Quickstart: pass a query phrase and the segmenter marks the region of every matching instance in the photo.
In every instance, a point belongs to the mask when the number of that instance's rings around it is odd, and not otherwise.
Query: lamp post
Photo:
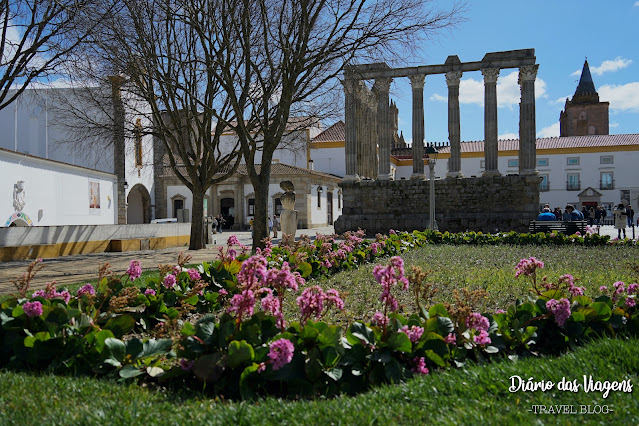
[[[430,144],[425,151],[429,169],[430,180],[429,221],[429,229],[434,230],[438,230],[437,224],[435,216],[435,187],[434,183],[435,179],[435,174],[434,169],[438,155],[438,151]]]

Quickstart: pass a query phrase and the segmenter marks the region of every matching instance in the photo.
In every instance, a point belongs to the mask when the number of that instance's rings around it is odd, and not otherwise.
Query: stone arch
[[[151,219],[151,200],[149,192],[143,184],[138,183],[132,187],[127,196],[127,224],[139,224],[150,223]]]
[[[174,218],[178,218],[178,210],[182,210],[185,209],[186,205],[186,199],[185,195],[177,194],[171,197],[171,208],[170,212],[172,216],[170,217]]]

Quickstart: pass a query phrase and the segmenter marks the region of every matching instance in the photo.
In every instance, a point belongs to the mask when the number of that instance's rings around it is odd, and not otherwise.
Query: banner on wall
[[[99,181],[89,180],[89,214],[100,214],[100,185]]]

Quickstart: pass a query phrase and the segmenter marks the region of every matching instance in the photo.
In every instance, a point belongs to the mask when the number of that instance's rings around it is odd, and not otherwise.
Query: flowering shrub
[[[536,258],[522,259],[515,268],[515,278],[531,281],[531,297],[494,313],[476,311],[471,297],[457,298],[455,305],[426,305],[435,292],[424,281],[428,274],[414,268],[411,275],[406,275],[404,261],[397,255],[410,248],[431,243],[477,244],[507,242],[512,235],[490,236],[479,234],[444,234],[428,231],[377,236],[374,241],[364,239],[363,232],[348,233],[340,243],[327,237],[302,241],[291,249],[266,245],[266,249],[252,257],[232,236],[214,261],[187,270],[188,257],[179,256],[178,265],[160,265],[158,276],[141,279],[140,263],[133,260],[122,277],[113,276],[107,266],[101,267],[97,285],[84,285],[74,295],[52,283],[28,296],[28,283],[40,264],[37,260],[17,284],[18,296],[0,304],[0,367],[33,368],[115,375],[125,380],[143,375],[200,387],[203,381],[211,391],[230,397],[252,398],[264,394],[313,396],[360,392],[380,383],[395,383],[436,370],[508,355],[555,354],[599,336],[639,332],[639,309],[635,306],[639,285],[620,282],[601,288],[595,299],[588,297],[572,275],[565,274],[554,282],[538,277],[545,264]],[[380,286],[379,309],[369,323],[357,321],[344,328],[321,321],[329,309],[343,310],[345,304],[337,290],[307,284],[305,279],[359,266],[380,256],[391,256],[387,264],[374,267],[373,276]],[[414,293],[419,312],[406,315],[399,310],[396,294],[407,291]],[[292,292],[300,310],[299,322],[285,318],[281,307]],[[122,339],[132,331],[156,335],[160,339]],[[201,313],[198,321],[188,322],[190,313]],[[582,244],[600,237],[587,235],[581,238]],[[529,237],[519,236],[521,244]]]

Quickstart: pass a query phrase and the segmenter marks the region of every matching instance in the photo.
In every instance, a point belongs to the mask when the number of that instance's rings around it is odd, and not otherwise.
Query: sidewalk
[[[191,255],[190,263],[209,262],[216,258],[219,246],[225,246],[229,236],[236,235],[240,243],[251,246],[252,242],[251,231],[225,231],[223,234],[213,234],[214,243],[207,245],[206,249],[191,251],[186,247],[176,247],[159,250],[150,250],[127,252],[99,253],[44,259],[43,263],[45,267],[39,271],[31,283],[30,289],[43,288],[47,282],[55,281],[60,285],[72,284],[97,279],[99,264],[110,263],[113,274],[123,274],[128,267],[131,260],[139,260],[143,270],[155,270],[159,264],[175,264],[180,252]],[[15,287],[10,280],[23,274],[32,260],[0,262],[0,294],[15,292]],[[297,230],[298,239],[301,235],[308,235],[314,238],[317,233],[324,234],[334,234],[334,228],[331,226],[319,228]],[[273,239],[274,244],[278,244],[281,238]],[[277,236],[281,237],[281,233]]]

